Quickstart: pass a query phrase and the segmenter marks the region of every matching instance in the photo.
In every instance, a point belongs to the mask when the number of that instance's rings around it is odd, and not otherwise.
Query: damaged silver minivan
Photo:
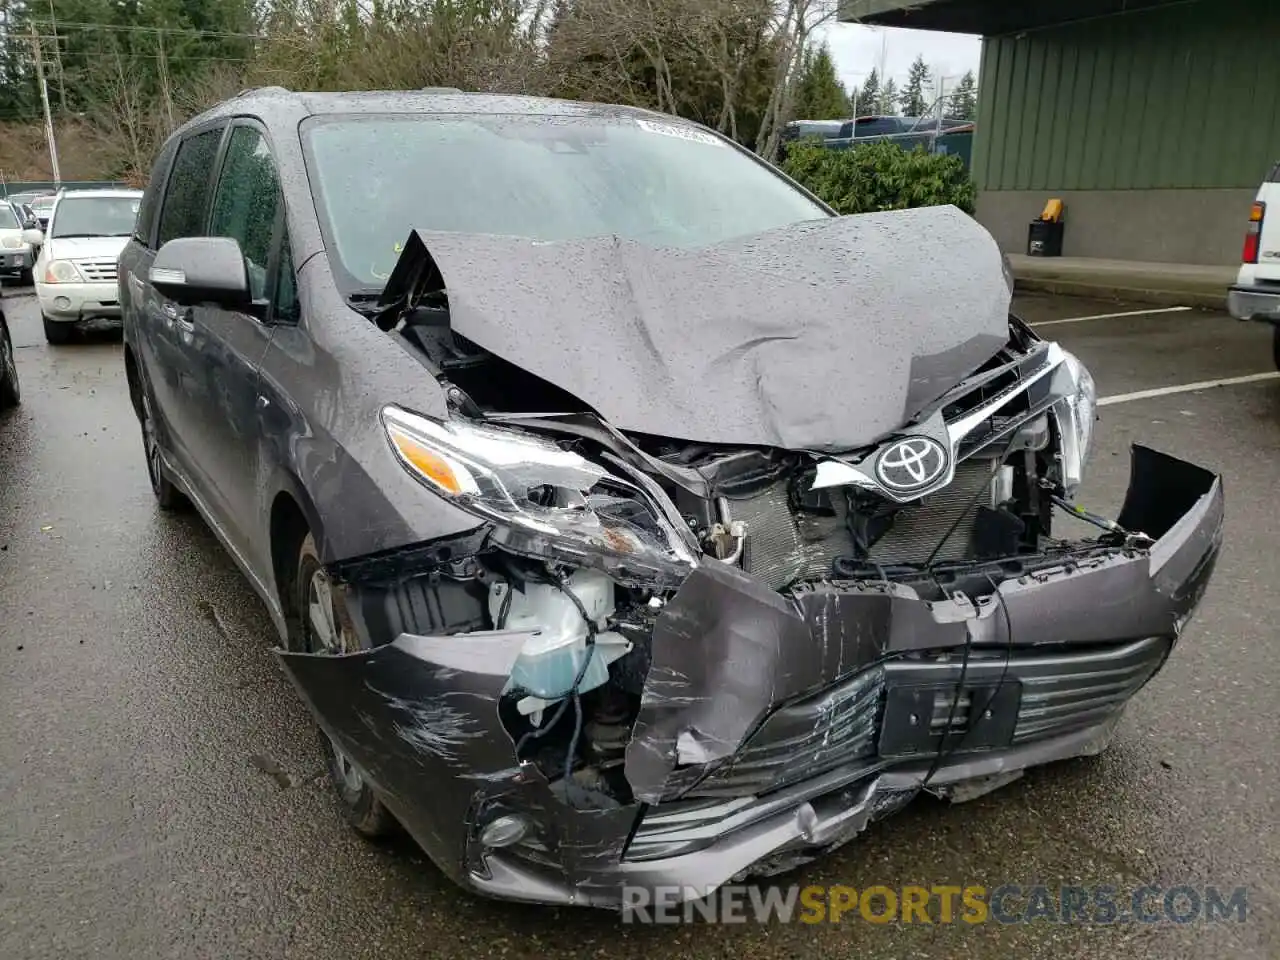
[[[402,825],[450,878],[492,897],[617,907],[627,886],[674,886],[701,894],[734,878],[774,875],[841,845],[924,790],[959,801],[1001,786],[1030,766],[1102,750],[1128,701],[1165,662],[1209,581],[1221,545],[1223,489],[1211,471],[1135,446],[1129,496],[1114,521],[1083,514],[1072,502],[1090,454],[1095,388],[1081,362],[1010,315],[1011,284],[991,236],[953,207],[840,217],[768,165],[699,126],[638,110],[513,97],[427,93],[309,94],[273,89],[248,92],[191,121],[164,146],[120,269],[126,370],[160,507],[193,501],[265,601],[280,635],[279,660],[316,717],[344,813],[367,836]],[[1053,526],[1068,511],[1095,523],[1093,539],[1062,540]]]

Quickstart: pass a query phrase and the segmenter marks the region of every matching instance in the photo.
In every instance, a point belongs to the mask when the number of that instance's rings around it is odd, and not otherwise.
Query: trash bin
[[[1061,220],[1055,221],[1047,221],[1038,219],[1031,221],[1029,227],[1027,253],[1031,256],[1050,257],[1060,257],[1062,253],[1064,230],[1064,224]]]
[[[1030,223],[1028,238],[1027,254],[1031,256],[1058,257],[1062,256],[1065,212],[1065,206],[1061,199],[1053,198],[1047,202],[1041,215]]]

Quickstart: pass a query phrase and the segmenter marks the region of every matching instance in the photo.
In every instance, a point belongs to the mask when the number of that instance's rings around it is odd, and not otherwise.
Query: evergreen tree
[[[961,79],[956,89],[950,98],[950,115],[958,119],[971,120],[977,120],[977,83],[973,71],[968,71]]]
[[[806,51],[801,75],[796,94],[793,112],[795,119],[814,120],[844,119],[850,115],[851,107],[849,97],[838,76],[829,50],[825,44],[815,50]]]
[[[873,114],[879,112],[881,100],[881,87],[879,74],[877,69],[873,68],[862,87],[857,93],[854,109],[855,114],[862,116]]]
[[[906,84],[900,95],[899,100],[905,115],[911,117],[923,117],[929,112],[932,99],[931,90],[932,79],[930,70],[922,55],[918,55],[910,68]]]
[[[897,85],[891,77],[885,83],[882,89],[877,107],[873,112],[885,116],[897,116],[899,95]]]

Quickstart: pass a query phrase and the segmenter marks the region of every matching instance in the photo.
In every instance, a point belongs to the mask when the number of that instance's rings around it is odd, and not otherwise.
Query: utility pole
[[[937,85],[937,99],[936,103],[937,115],[934,148],[933,152],[937,152],[937,146],[938,140],[942,135],[943,129],[945,86],[945,79],[940,70]]]
[[[174,122],[173,105],[165,47],[163,29],[157,31],[158,49],[158,65],[159,77],[162,88],[162,94],[168,126],[168,130],[172,131],[175,126]]]
[[[67,113],[66,92],[66,86],[57,27],[56,15],[54,9],[53,0],[49,0],[50,15],[59,94],[60,107],[63,114]]]
[[[31,38],[33,43],[35,63],[43,108],[45,130],[55,187],[61,188],[61,181],[56,144],[46,82],[43,67],[39,37],[33,24],[31,28]]]

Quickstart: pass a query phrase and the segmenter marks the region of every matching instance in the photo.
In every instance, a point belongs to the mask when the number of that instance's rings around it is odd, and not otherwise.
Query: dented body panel
[[[1133,477],[1123,516],[1152,523],[1150,547],[1070,552],[1021,576],[1005,579],[981,602],[925,602],[908,586],[870,582],[813,584],[785,595],[770,591],[739,570],[710,561],[693,572],[656,621],[651,665],[625,767],[637,802],[583,806],[529,764],[520,764],[497,707],[506,678],[525,636],[493,632],[449,637],[401,635],[382,647],[341,658],[280,652],[284,666],[320,721],[377,784],[388,805],[444,872],[479,892],[510,898],[601,906],[618,906],[623,884],[659,884],[705,889],[739,876],[783,870],[844,842],[915,795],[937,751],[930,744],[903,745],[900,728],[874,727],[869,741],[844,758],[761,790],[713,790],[776,717],[792,738],[806,699],[826,694],[826,704],[808,714],[806,735],[855,737],[854,726],[834,726],[832,702],[862,699],[890,725],[907,716],[892,705],[917,689],[950,689],[958,679],[961,649],[972,646],[971,681],[981,689],[996,680],[1019,693],[993,708],[1013,712],[932,771],[928,789],[962,799],[1008,780],[1027,767],[1102,750],[1128,700],[1162,665],[1208,583],[1220,549],[1224,502],[1220,480],[1197,467],[1136,447]],[[486,852],[475,837],[482,822],[509,811],[528,817],[537,830],[527,844]],[[1055,727],[1040,718],[1057,691],[1076,698],[1102,670],[1127,678]]]

